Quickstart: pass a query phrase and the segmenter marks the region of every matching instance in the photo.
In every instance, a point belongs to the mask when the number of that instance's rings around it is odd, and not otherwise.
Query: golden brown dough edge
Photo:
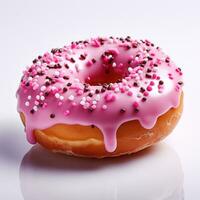
[[[115,151],[111,153],[106,151],[103,140],[103,136],[100,129],[96,127],[78,125],[58,124],[46,129],[42,130],[35,130],[34,134],[36,138],[36,141],[44,147],[54,152],[58,152],[66,154],[71,155],[86,157],[97,157],[95,158],[110,157],[117,156],[125,154],[130,154],[139,151],[152,145],[166,137],[174,128],[179,120],[182,113],[183,107],[183,95],[182,93],[180,100],[179,106],[176,108],[172,108],[166,113],[159,117],[155,125],[152,129],[147,129],[143,128],[137,120],[134,120],[123,123],[117,130],[117,147]],[[23,113],[20,113],[20,116],[25,126],[25,118]]]

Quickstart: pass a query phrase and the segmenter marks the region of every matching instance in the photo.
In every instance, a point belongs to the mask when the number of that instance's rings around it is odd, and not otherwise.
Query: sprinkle
[[[129,67],[128,66],[128,71],[131,73],[133,70],[133,68]]]
[[[133,107],[136,108],[139,106],[138,102],[135,101],[133,104]]]
[[[42,96],[39,98],[43,101],[46,99],[44,98],[46,97]]]
[[[74,99],[74,97],[75,96],[71,95],[67,98],[71,101],[75,100]]]
[[[112,66],[114,69],[117,65],[115,62],[113,62]]]
[[[69,109],[68,111],[67,109],[64,113],[65,116],[68,116],[70,113]]]
[[[25,107],[26,105],[28,107],[30,104],[27,100],[25,103]]]
[[[61,101],[65,98],[61,95],[59,98]]]
[[[115,95],[111,93],[107,93],[104,97],[105,101],[108,102],[113,102],[116,98],[116,96]]]
[[[89,67],[94,63],[91,61],[87,61],[86,64],[87,67]]]
[[[59,76],[60,74],[60,72],[59,71],[55,71],[54,74],[55,76]]]
[[[29,100],[31,100],[32,97],[30,95],[26,98]]]
[[[147,91],[151,91],[152,89],[152,87],[151,86],[147,86]]]
[[[55,114],[50,114],[50,118],[55,118]]]
[[[102,105],[102,109],[105,110],[107,109],[107,105],[103,104],[105,105]]]
[[[148,96],[150,94],[146,91],[142,94],[144,94],[144,96]]]
[[[59,93],[56,93],[55,96],[57,99],[61,96],[60,95]]]
[[[40,90],[43,91],[47,90],[46,89],[46,86],[42,85],[44,86],[41,86]]]
[[[33,108],[34,111],[37,111],[38,109],[37,105],[36,107],[35,105]]]
[[[121,110],[120,108],[120,113],[122,113],[122,114],[126,112],[126,110],[122,108]]]

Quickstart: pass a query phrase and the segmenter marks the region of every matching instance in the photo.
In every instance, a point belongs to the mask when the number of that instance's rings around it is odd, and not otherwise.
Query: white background
[[[185,103],[184,112],[181,120],[172,135],[171,135],[164,141],[171,145],[177,153],[181,161],[184,174],[184,191],[186,200],[193,200],[200,199],[199,183],[200,179],[200,133],[199,129],[200,77],[200,51],[199,47],[200,43],[200,4],[198,0],[183,1],[173,0],[164,1],[154,0],[149,1],[139,0],[110,1],[106,0],[93,1],[85,0],[73,0],[42,1],[36,0],[32,1],[24,0],[13,1],[9,0],[4,1],[0,0],[0,163],[0,199],[22,199],[19,180],[19,167],[24,154],[32,147],[24,140],[23,128],[16,111],[16,104],[15,93],[18,86],[22,71],[36,56],[54,47],[61,47],[70,41],[84,39],[97,36],[125,36],[129,35],[137,39],[149,39],[162,48],[175,62],[179,66],[183,69],[185,82],[184,90],[185,96]]]

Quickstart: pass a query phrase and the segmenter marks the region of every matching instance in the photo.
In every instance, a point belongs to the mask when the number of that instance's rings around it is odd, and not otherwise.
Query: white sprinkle
[[[58,93],[56,93],[55,96],[57,99],[60,98],[60,94]]]
[[[118,87],[113,90],[117,93],[120,92],[120,89]]]
[[[136,71],[139,73],[137,74],[142,74],[144,72],[141,70]]]
[[[92,100],[92,104],[95,105],[97,104],[97,101],[94,100],[93,102]]]
[[[30,81],[34,78],[30,77],[29,76],[28,81]]]
[[[32,98],[30,94],[27,98],[28,100],[32,100],[30,99]]]
[[[47,90],[46,89],[46,86],[42,85],[44,86],[41,86],[40,90],[43,91]]]
[[[128,71],[131,72],[134,70],[130,67],[128,67]]]
[[[82,97],[82,99],[80,100],[86,101],[86,97]]]
[[[86,102],[85,101],[81,101],[80,104],[84,106]]]
[[[96,101],[99,101],[100,99],[100,95],[98,93],[95,98]]]
[[[59,76],[60,74],[60,72],[58,71],[56,71],[54,72],[55,76]]]
[[[117,66],[115,62],[113,62],[112,67],[115,68]]]
[[[80,80],[76,78],[75,77],[74,82],[79,83],[80,81]]]
[[[71,101],[75,100],[74,99],[74,97],[75,96],[71,95],[67,98]]]
[[[39,100],[40,100],[40,96],[38,95],[36,95],[36,99]]]
[[[37,106],[34,106],[33,109],[35,111],[39,110],[38,109]]]
[[[39,105],[39,102],[37,101],[34,102],[35,105]]]
[[[46,99],[44,98],[46,97],[42,96],[39,98],[43,101]]]
[[[30,104],[27,100],[25,103],[25,107],[26,105],[28,107]]]
[[[59,99],[60,99],[61,101],[65,98],[61,95]]]
[[[139,92],[137,95],[138,98],[141,98],[142,96],[141,92],[140,94]]]
[[[93,90],[90,91],[91,94],[95,94],[95,91]]]

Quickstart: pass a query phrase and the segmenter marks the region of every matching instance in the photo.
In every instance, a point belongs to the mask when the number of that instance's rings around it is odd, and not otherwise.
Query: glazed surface
[[[22,112],[25,116],[26,120],[26,128],[27,138],[30,143],[35,143],[33,131],[37,129],[42,130],[57,124],[75,124],[96,126],[102,131],[106,150],[112,153],[116,148],[117,144],[116,137],[116,133],[119,126],[126,121],[134,120],[138,120],[144,128],[149,129],[154,126],[158,117],[167,112],[170,108],[174,108],[178,106],[181,93],[182,81],[182,74],[181,69],[174,64],[168,56],[164,54],[160,48],[155,46],[149,40],[134,40],[129,37],[123,38],[98,38],[82,41],[74,42],[59,49],[53,49],[45,54],[34,59],[32,64],[24,71],[19,88],[17,92],[18,104],[18,112]]]

